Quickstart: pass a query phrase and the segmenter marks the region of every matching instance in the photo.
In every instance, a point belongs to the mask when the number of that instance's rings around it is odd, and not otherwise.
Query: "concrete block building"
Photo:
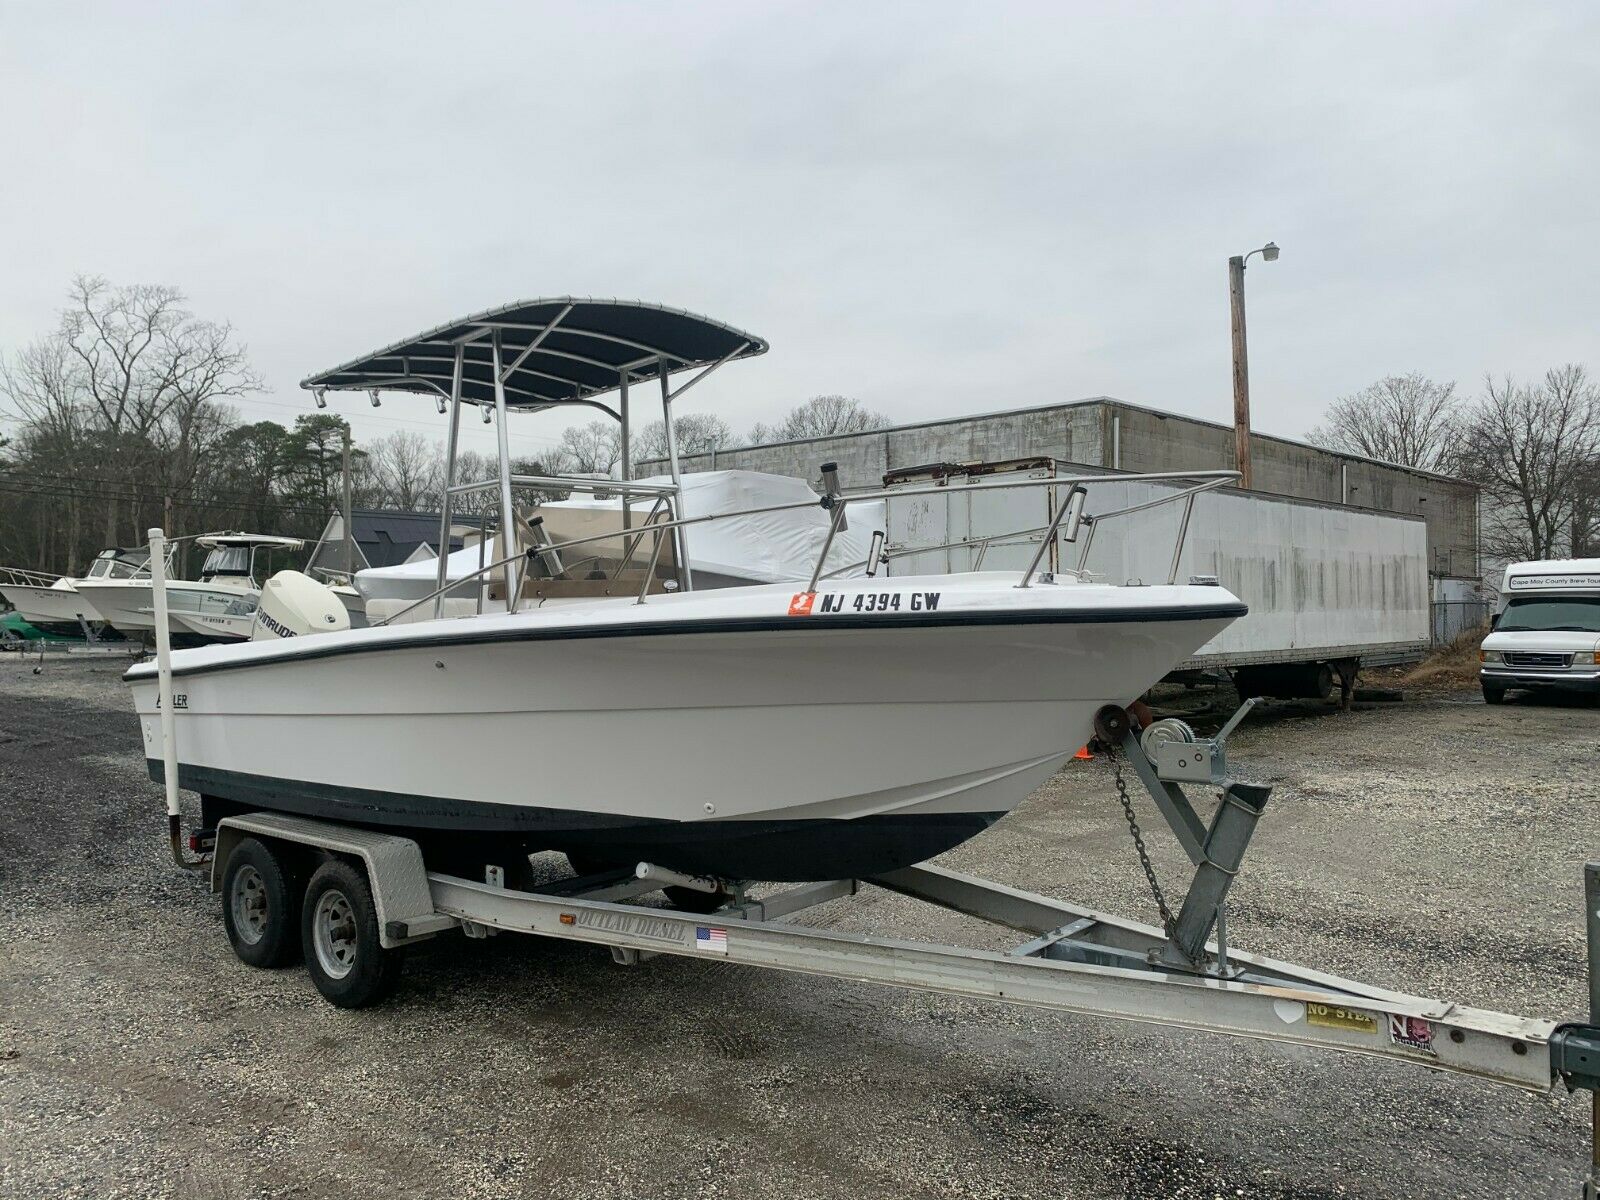
[[[1151,409],[1105,396],[1075,402],[897,426],[875,431],[745,447],[680,458],[683,471],[741,468],[816,480],[821,463],[837,462],[844,487],[858,489],[880,486],[887,470],[944,462],[993,461],[1047,455],[1071,463],[1141,472],[1232,468],[1233,427]],[[1435,603],[1477,604],[1479,487],[1468,481],[1257,433],[1252,437],[1255,491],[1387,512],[1420,515],[1426,523]],[[666,472],[665,462],[638,463],[639,475]]]

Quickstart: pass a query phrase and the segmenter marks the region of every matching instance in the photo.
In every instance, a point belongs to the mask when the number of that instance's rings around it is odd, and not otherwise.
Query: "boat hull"
[[[253,593],[254,589],[228,587],[208,583],[174,580],[167,583],[167,596],[169,608],[168,627],[170,633],[185,641],[238,640],[230,625],[212,633],[202,621],[192,628],[183,618],[226,617],[228,608],[236,599]],[[110,581],[102,583],[81,583],[78,589],[113,628],[133,636],[152,637],[155,629],[153,587],[148,581]]]
[[[10,584],[0,586],[0,594],[30,624],[42,630],[82,635],[83,629],[78,617],[89,623],[103,620],[88,598],[72,586],[58,586],[44,587]]]
[[[287,651],[225,648],[190,666],[174,656],[181,786],[244,808],[279,810],[410,832],[440,843],[453,839],[571,852],[589,861],[653,861],[676,869],[733,878],[799,880],[869,875],[924,860],[971,837],[1023,800],[1089,737],[1097,708],[1131,701],[1243,610],[1231,596],[1207,588],[1210,605],[1178,613],[952,612],[927,620],[791,621],[781,616],[649,624],[582,621],[569,610],[319,635]],[[161,775],[154,675],[146,669],[133,683],[153,778]]]

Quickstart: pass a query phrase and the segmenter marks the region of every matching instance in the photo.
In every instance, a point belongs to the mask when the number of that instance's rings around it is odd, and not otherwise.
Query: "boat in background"
[[[175,644],[193,644],[206,641],[238,641],[248,639],[259,594],[258,570],[262,552],[302,549],[302,539],[249,533],[216,533],[196,537],[196,544],[209,551],[196,581],[169,579],[166,586],[169,631],[177,640]],[[147,570],[141,577],[85,580],[77,587],[109,625],[130,636],[150,639],[155,629],[152,584]]]
[[[75,578],[17,568],[0,568],[0,594],[27,624],[42,632],[70,638],[95,632],[94,626],[105,624],[105,619],[82,589],[84,585],[113,580],[134,580],[142,574],[148,581],[149,550],[141,548],[111,548],[99,552],[84,577]]]

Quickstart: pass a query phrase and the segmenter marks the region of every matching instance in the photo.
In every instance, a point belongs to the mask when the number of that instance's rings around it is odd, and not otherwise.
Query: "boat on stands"
[[[1027,569],[902,576],[880,573],[890,549],[875,535],[862,562],[838,562],[834,545],[884,493],[842,494],[830,465],[821,463],[822,493],[732,513],[684,515],[685,486],[670,437],[668,481],[632,481],[628,449],[634,391],[658,385],[667,430],[674,400],[727,363],[764,353],[766,341],[709,318],[641,303],[568,298],[520,302],[449,323],[305,380],[320,404],[330,389],[429,394],[450,417],[441,546],[461,498],[488,492],[500,525],[469,601],[441,558],[432,594],[410,602],[410,620],[375,620],[366,628],[172,652],[178,784],[201,794],[203,825],[250,810],[306,815],[413,836],[431,863],[504,865],[514,880],[533,851],[563,850],[581,871],[648,863],[721,880],[819,880],[868,877],[922,861],[966,841],[1009,812],[1090,738],[1096,710],[1129,703],[1247,610],[1215,583],[1110,585],[1084,571],[1089,531],[1121,513],[1086,509],[1097,478],[1007,481],[994,487],[1045,487],[1051,514]],[[826,526],[805,580],[706,589],[695,582],[696,545],[712,526],[765,512],[815,512]],[[607,482],[515,474],[505,431],[511,413],[566,405],[598,406],[622,426],[622,479]],[[516,490],[620,496],[613,528],[559,539],[515,503]],[[498,422],[500,477],[487,482],[457,483],[454,466],[463,412],[478,407]],[[163,778],[156,664],[128,671],[153,779]],[[1232,481],[1230,471],[1148,477],[1188,482],[1163,503]]]
[[[208,552],[197,580],[167,579],[168,628],[176,644],[191,645],[214,641],[240,641],[249,639],[261,590],[260,578],[266,552],[302,549],[302,539],[250,533],[214,533],[195,538],[196,544]],[[151,639],[156,622],[149,570],[140,576],[83,581],[78,589],[112,627],[132,637]]]
[[[0,568],[0,594],[30,626],[42,632],[61,636],[80,637],[106,621],[85,593],[85,588],[106,581],[135,580],[142,576],[148,581],[148,550],[141,548],[112,548],[100,551],[84,577],[75,578],[16,568]]]

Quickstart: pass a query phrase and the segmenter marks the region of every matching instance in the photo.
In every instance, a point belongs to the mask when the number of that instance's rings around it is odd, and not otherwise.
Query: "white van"
[[[1509,688],[1562,690],[1600,694],[1600,558],[1518,562],[1507,567],[1502,592],[1506,604],[1480,649],[1480,677],[1484,699],[1491,704],[1502,703]]]

